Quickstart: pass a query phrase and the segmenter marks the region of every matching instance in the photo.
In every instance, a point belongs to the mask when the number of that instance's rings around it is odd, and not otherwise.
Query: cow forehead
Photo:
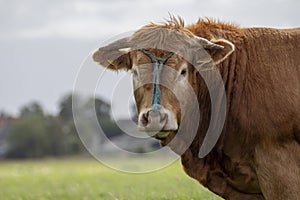
[[[150,58],[143,53],[139,51],[135,51],[132,55],[132,59],[133,65],[138,67],[147,66],[151,66],[151,62]],[[176,70],[178,70],[180,69],[182,64],[187,62],[183,60],[183,58],[176,54],[175,54],[171,57],[170,57],[165,65],[172,68]],[[159,57],[164,58],[169,52],[158,50],[149,50],[149,52],[157,57]]]

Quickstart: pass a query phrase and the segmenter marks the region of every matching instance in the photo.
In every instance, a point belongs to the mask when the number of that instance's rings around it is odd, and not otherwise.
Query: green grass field
[[[155,172],[143,174],[131,174],[119,172],[111,169],[92,159],[86,158],[71,158],[52,159],[23,161],[0,161],[0,200],[91,200],[96,200],[98,199],[105,200],[180,200],[197,199],[214,200],[218,200],[222,199],[214,195],[184,173],[179,162],[174,163],[170,166]]]

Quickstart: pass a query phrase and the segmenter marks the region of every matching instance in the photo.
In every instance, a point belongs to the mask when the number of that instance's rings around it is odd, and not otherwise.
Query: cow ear
[[[94,61],[106,68],[113,70],[118,70],[123,69],[127,70],[131,69],[130,48],[130,42],[129,38],[124,38],[105,46],[100,48],[94,52],[92,56]]]

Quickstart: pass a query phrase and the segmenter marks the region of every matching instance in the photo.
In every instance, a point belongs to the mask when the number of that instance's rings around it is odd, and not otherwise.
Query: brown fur
[[[240,28],[209,21],[199,21],[198,23],[187,28],[199,36],[208,38],[221,37],[229,40],[235,44],[236,50],[228,59],[218,66],[222,75],[225,84],[227,96],[227,120],[221,138],[212,153],[202,160],[196,158],[199,141],[197,141],[191,155],[186,154],[182,157],[194,157],[193,161],[187,165],[183,158],[183,164],[187,173],[194,177],[213,191],[227,199],[264,199],[286,199],[298,199],[300,195],[300,147],[293,133],[293,127],[299,124],[300,109],[300,29],[283,30],[262,28]]]
[[[187,52],[190,38],[195,35],[210,40],[215,40],[221,38],[228,40],[235,45],[235,50],[230,56],[217,66],[224,81],[227,99],[227,114],[224,128],[221,136],[217,144],[211,152],[203,159],[198,159],[198,152],[208,127],[210,116],[210,97],[204,81],[196,70],[190,67],[189,74],[189,81],[198,96],[199,106],[201,116],[197,135],[192,143],[182,156],[182,162],[185,172],[215,193],[226,199],[234,200],[247,199],[252,200],[265,199],[269,200],[280,199],[286,199],[295,200],[300,198],[300,74],[300,29],[241,28],[236,26],[210,20],[200,20],[195,24],[185,27],[182,19],[171,18],[166,24],[150,24],[137,31],[130,39],[134,42],[133,46],[139,45],[144,46],[155,44],[154,48],[163,49],[159,46],[172,45],[178,46],[179,51]],[[124,55],[107,66],[111,68],[124,68],[124,60],[126,60],[125,68],[130,69],[132,58],[137,56],[136,52]],[[107,55],[100,50],[94,54],[94,60],[102,64],[107,59]],[[225,43],[223,51],[209,51],[214,60],[221,58],[228,50]],[[171,37],[165,29],[174,31],[183,37]],[[175,146],[170,146],[175,152],[180,145],[185,145],[183,141],[177,141]],[[174,136],[174,132],[163,143],[168,144]],[[147,94],[146,90],[134,95],[138,97]],[[169,64],[175,68],[176,60],[171,60]],[[189,118],[185,123],[198,123]],[[167,95],[166,99],[175,99]],[[153,50],[154,54],[159,52]],[[162,51],[161,55],[167,53]]]

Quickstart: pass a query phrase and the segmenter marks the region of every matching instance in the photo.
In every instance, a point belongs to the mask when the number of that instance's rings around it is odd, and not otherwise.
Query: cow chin
[[[177,133],[177,129],[176,131],[169,131],[167,136],[162,138],[157,138],[156,136],[156,139],[160,140],[161,147],[162,146],[166,146],[173,140]]]

